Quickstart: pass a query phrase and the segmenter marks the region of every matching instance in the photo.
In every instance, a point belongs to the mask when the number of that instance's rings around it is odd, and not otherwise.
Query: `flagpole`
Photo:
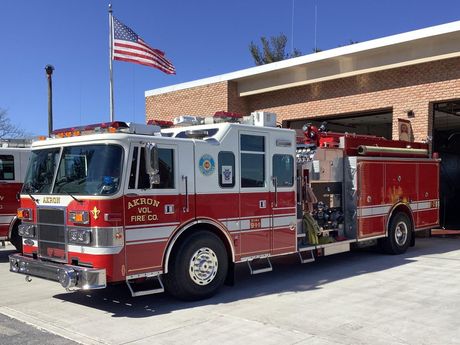
[[[114,120],[114,107],[113,86],[113,25],[112,6],[113,5],[109,4],[109,11],[108,9],[109,15],[109,47],[110,51],[109,56],[110,63],[109,61],[110,79],[110,121],[113,122]]]

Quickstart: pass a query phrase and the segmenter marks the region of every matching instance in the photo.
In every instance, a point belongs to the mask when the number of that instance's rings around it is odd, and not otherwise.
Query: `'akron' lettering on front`
[[[160,205],[160,202],[154,199],[148,198],[138,198],[136,199],[131,200],[133,201],[128,202],[128,210],[134,207],[143,205],[147,205],[157,207]]]

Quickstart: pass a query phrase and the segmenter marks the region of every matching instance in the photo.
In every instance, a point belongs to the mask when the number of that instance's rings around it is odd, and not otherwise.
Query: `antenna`
[[[295,53],[294,52],[294,14],[295,4],[295,0],[292,0],[292,8],[291,25],[291,54]]]
[[[317,51],[317,6],[315,3],[315,19],[314,24],[315,22],[314,31],[314,46],[315,54]]]

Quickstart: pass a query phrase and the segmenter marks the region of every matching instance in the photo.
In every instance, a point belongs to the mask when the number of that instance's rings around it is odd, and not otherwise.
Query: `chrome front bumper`
[[[59,282],[64,288],[69,289],[74,288],[86,290],[95,289],[101,289],[106,287],[106,269],[100,269],[88,268],[64,264],[59,264],[35,259],[18,254],[13,254],[9,256],[10,268],[10,272],[24,274],[24,275],[42,278]]]

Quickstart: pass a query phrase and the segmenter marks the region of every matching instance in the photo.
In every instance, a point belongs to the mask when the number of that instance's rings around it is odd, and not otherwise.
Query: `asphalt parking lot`
[[[323,258],[314,263],[301,265],[295,257],[286,257],[274,262],[274,272],[251,277],[244,265],[238,267],[236,285],[232,287],[225,286],[216,297],[203,301],[190,303],[177,301],[164,294],[131,298],[124,284],[93,292],[66,293],[57,283],[36,279],[27,284],[22,276],[9,273],[7,255],[13,252],[11,245],[0,250],[0,288],[2,292],[0,311],[10,321],[5,329],[15,331],[11,319],[26,323],[27,327],[51,333],[82,344],[306,344],[310,345],[327,344],[434,344],[439,345],[460,344],[460,238],[421,238],[405,255],[389,256],[373,251],[359,251]],[[3,339],[0,326],[0,344],[5,343]],[[32,339],[21,344],[35,344]]]

